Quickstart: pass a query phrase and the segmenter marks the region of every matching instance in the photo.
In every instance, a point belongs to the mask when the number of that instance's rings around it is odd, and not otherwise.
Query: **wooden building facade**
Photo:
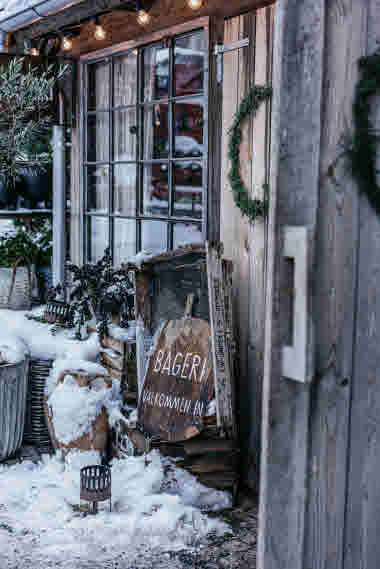
[[[222,240],[226,257],[234,261],[234,291],[238,346],[238,390],[244,478],[260,495],[258,569],[377,569],[380,563],[380,547],[376,532],[380,524],[380,435],[379,426],[380,388],[377,378],[380,366],[380,294],[376,279],[380,271],[380,220],[352,176],[344,142],[352,133],[352,107],[360,57],[374,52],[380,39],[380,0],[278,0],[275,4],[258,0],[205,1],[197,13],[189,9],[185,1],[157,0],[151,6],[151,22],[143,30],[130,15],[114,8],[102,18],[108,37],[100,44],[93,39],[93,21],[85,23],[79,37],[73,37],[73,55],[78,58],[77,113],[72,131],[71,204],[71,259],[82,262],[88,253],[88,218],[103,217],[108,228],[99,244],[118,246],[116,225],[130,221],[135,251],[161,241],[167,249],[187,240]],[[241,169],[252,196],[262,197],[262,184],[269,183],[269,212],[267,218],[250,226],[233,202],[228,177],[228,131],[244,94],[253,83],[273,85],[273,100],[261,108],[255,121],[246,121],[241,151]],[[144,175],[135,183],[132,173],[121,177],[137,190],[136,201],[120,201],[107,181],[107,200],[99,188],[92,212],[85,197],[87,170],[96,165],[95,186],[105,187],[105,170],[125,169],[118,162],[133,164],[134,170],[150,170],[149,213],[144,204]],[[91,2],[84,2],[14,32],[17,41],[41,37],[56,28],[84,18],[85,4],[89,12]],[[149,93],[144,101],[144,50],[155,44],[164,46],[154,88],[172,91],[157,101]],[[139,58],[136,74],[125,66],[118,79],[137,82],[135,93],[117,109],[113,104],[117,88],[115,70],[120,54]],[[88,65],[97,64],[100,79],[94,95],[104,106],[88,107]],[[126,140],[136,125],[133,113],[137,113],[157,130],[147,130],[135,148]],[[101,139],[105,130],[113,133],[111,152],[121,143],[120,154],[130,153],[128,160],[102,155]],[[247,38],[246,46],[223,54],[223,74],[214,48]],[[179,88],[181,72],[175,63],[177,47],[185,65],[194,70],[191,81]],[[162,230],[144,242],[144,224],[162,223]],[[124,132],[117,125],[115,114],[124,111],[133,115]],[[84,118],[100,133],[88,147]],[[155,131],[160,139],[166,121],[169,133],[167,144],[155,144]],[[379,125],[379,107],[374,99],[372,120]],[[176,203],[191,208],[192,216],[183,216]],[[176,153],[176,136],[181,137],[184,151]],[[182,104],[188,104],[188,116],[180,118]],[[95,161],[85,158],[85,151],[95,153]],[[120,261],[125,253],[119,248]]]

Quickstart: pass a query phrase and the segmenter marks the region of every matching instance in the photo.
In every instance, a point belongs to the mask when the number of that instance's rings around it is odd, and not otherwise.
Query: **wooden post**
[[[53,128],[53,285],[55,286],[59,283],[64,283],[65,273],[66,245],[66,184],[65,151],[65,127],[61,125],[55,125]]]
[[[287,268],[283,253],[283,229],[284,225],[305,226],[310,231],[311,239],[315,239],[319,188],[319,165],[321,130],[322,84],[324,62],[325,12],[325,0],[306,0],[299,2],[292,0],[281,0],[276,4],[273,79],[273,95],[269,222],[268,235],[268,263],[263,400],[263,425],[260,496],[258,560],[258,569],[306,569],[304,562],[304,547],[306,520],[310,397],[311,384],[302,384],[282,377],[281,361],[282,347],[288,343],[288,326],[291,316],[287,309],[291,283],[288,277]],[[313,249],[307,269],[309,283],[313,283]],[[311,287],[308,294],[312,300]]]

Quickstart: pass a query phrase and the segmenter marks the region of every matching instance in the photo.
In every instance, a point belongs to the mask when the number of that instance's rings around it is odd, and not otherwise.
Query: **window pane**
[[[168,103],[163,103],[152,106],[148,106],[144,108],[144,159],[149,160],[154,159],[167,158],[169,154],[169,137],[168,114]]]
[[[169,94],[169,50],[166,46],[160,45],[155,45],[144,49],[143,55],[144,67],[144,93],[143,97],[144,101],[156,100],[158,99],[167,98]]]
[[[196,98],[179,102],[174,105],[175,153],[175,157],[198,157],[203,155],[203,105],[201,99]]]
[[[87,97],[88,103],[88,110],[103,109],[109,108],[109,95],[110,73],[109,63],[103,62],[99,62],[88,66],[88,93]]]
[[[137,86],[137,53],[132,52],[114,59],[114,106],[126,106],[136,104]]]
[[[176,96],[191,94],[199,92],[203,90],[204,71],[204,59],[206,55],[206,45],[204,32],[200,32],[184,37],[176,39],[174,55],[174,72],[175,92]]]
[[[200,226],[194,224],[188,223],[175,223],[173,229],[173,247],[175,248],[180,247],[187,244],[194,243],[201,243],[203,240],[202,234]]]
[[[141,221],[142,247],[143,251],[144,250],[155,252],[159,252],[167,250],[167,222],[155,221]]]
[[[94,115],[89,115],[87,119],[87,161],[92,162],[106,162],[109,158],[109,114],[105,112]]]
[[[128,110],[118,111],[114,112],[114,161],[131,161],[136,159],[137,129],[136,109],[129,109]]]
[[[91,166],[87,168],[87,210],[91,212],[104,213],[108,213],[109,201],[109,167],[106,165],[98,166]]]
[[[174,216],[183,217],[202,218],[202,194],[203,190],[202,183],[202,163],[193,161],[191,162],[175,162],[173,166],[173,187],[174,191],[173,204]]]
[[[92,216],[87,218],[88,226],[88,242],[89,262],[95,262],[101,258],[109,244],[109,225],[108,218],[105,218]]]
[[[114,166],[114,213],[120,215],[128,215],[135,216],[136,212],[136,164],[119,164]]]
[[[168,216],[168,164],[150,164],[144,166],[143,173],[143,182],[142,211],[144,215]]]
[[[136,224],[135,220],[118,219],[114,218],[114,254],[113,259],[114,265],[118,267],[122,263],[126,262],[128,259],[136,254]]]

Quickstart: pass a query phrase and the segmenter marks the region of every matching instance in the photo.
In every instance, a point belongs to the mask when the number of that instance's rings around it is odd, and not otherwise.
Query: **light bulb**
[[[137,14],[137,20],[140,25],[146,25],[150,23],[151,17],[149,13],[144,10],[139,10]]]
[[[187,3],[190,8],[194,10],[199,10],[203,3],[203,0],[187,0]]]
[[[103,28],[101,24],[96,24],[94,34],[94,38],[99,41],[104,40],[106,37],[106,32],[104,28]]]
[[[40,54],[39,49],[35,47],[32,47],[30,51],[30,55],[35,56],[39,56]]]
[[[70,51],[72,48],[72,40],[69,38],[65,36],[66,37],[63,37],[61,46],[64,51]]]

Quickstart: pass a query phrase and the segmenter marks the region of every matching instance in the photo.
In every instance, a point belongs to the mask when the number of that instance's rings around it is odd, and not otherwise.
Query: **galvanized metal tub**
[[[10,364],[0,365],[0,462],[6,459],[12,455],[20,448],[23,437],[25,419],[27,386],[29,360],[27,358],[15,364]]]

